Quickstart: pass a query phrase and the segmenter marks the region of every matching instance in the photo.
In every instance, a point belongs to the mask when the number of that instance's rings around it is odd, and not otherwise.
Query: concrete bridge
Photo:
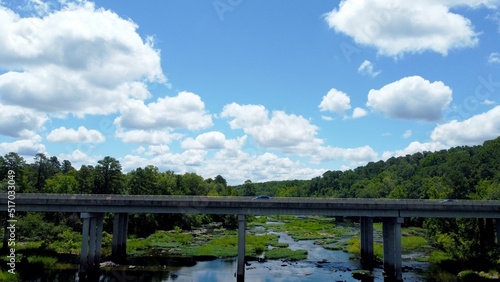
[[[92,195],[70,194],[18,194],[15,199],[15,211],[64,212],[79,212],[83,221],[80,273],[85,274],[89,268],[94,268],[99,265],[102,236],[103,219],[104,213],[114,213],[112,255],[115,260],[125,259],[126,255],[126,248],[128,213],[168,213],[191,214],[229,214],[238,215],[238,248],[237,281],[244,281],[245,233],[247,215],[312,215],[360,217],[361,227],[361,261],[371,269],[373,260],[373,218],[381,218],[383,222],[384,271],[389,280],[402,281],[401,236],[401,225],[406,217],[461,218],[489,218],[496,219],[497,242],[500,248],[500,201],[438,200],[388,199],[342,199],[320,198],[274,198],[270,200],[253,200],[247,197],[222,197],[135,195]],[[0,194],[0,210],[7,211],[8,194]]]

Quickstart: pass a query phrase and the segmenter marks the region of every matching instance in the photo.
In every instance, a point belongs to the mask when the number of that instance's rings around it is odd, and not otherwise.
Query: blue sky
[[[142,1],[0,0],[0,155],[15,151],[31,162],[38,152],[68,160],[78,169],[83,164],[94,165],[105,156],[117,157],[125,171],[152,164],[163,170],[172,170],[178,173],[195,172],[206,178],[222,175],[231,184],[239,184],[248,179],[254,182],[270,180],[309,179],[329,170],[344,170],[392,157],[465,145],[476,145],[500,135],[500,0],[416,1],[381,0],[307,1],[256,1],[234,0],[195,1]]]

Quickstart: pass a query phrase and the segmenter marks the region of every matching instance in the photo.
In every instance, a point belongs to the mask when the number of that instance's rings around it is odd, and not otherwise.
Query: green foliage
[[[459,272],[458,276],[461,282],[471,282],[484,281],[484,279],[476,272],[472,270],[465,270],[460,272]]]
[[[64,230],[62,233],[57,235],[56,240],[49,244],[48,248],[57,252],[57,253],[61,253],[78,254],[80,250],[82,238],[80,233],[75,232],[70,230]]]
[[[451,256],[447,253],[441,250],[432,250],[427,260],[428,261],[430,262],[439,264],[440,263],[451,260]]]
[[[122,172],[122,167],[118,160],[107,155],[104,159],[98,161],[98,165],[94,168],[94,185],[92,191],[93,194],[121,194],[125,192],[124,179]]]
[[[428,246],[428,242],[427,241],[424,237],[418,236],[403,236],[402,239],[402,248],[405,250],[414,250],[422,248]]]
[[[53,257],[45,256],[29,256],[27,259],[30,264],[40,264],[44,266],[45,267],[49,267],[54,266],[57,262],[58,261],[57,258]]]
[[[10,273],[7,271],[1,270],[0,268],[0,281],[9,282],[16,282],[20,281],[20,277],[17,271],[16,270],[15,274]]]
[[[45,181],[45,187],[44,192],[47,193],[70,194],[76,193],[78,187],[78,183],[76,179],[73,175],[58,173],[53,176]]]
[[[278,232],[286,232],[295,240],[309,240],[331,238],[338,236],[343,236],[352,233],[352,229],[346,229],[342,227],[333,228],[335,227],[333,218],[314,217],[298,218],[293,216],[289,217],[280,216],[280,220],[284,221],[284,224],[270,226],[269,229]]]
[[[57,236],[70,229],[65,225],[57,225],[49,221],[44,219],[44,215],[42,213],[32,212],[28,212],[25,216],[19,217],[16,227],[16,237],[22,240],[30,239],[36,241],[44,241],[47,245],[51,242],[55,240]]]
[[[452,259],[460,263],[469,262],[470,265],[481,269],[493,265],[495,260],[499,258],[495,240],[494,224],[492,219],[427,219],[424,226],[427,228],[430,241],[436,246],[450,255]]]
[[[293,261],[302,260],[307,259],[307,254],[308,254],[307,250],[293,250],[286,248],[274,248],[265,252],[265,257],[272,260],[277,259],[287,259]]]

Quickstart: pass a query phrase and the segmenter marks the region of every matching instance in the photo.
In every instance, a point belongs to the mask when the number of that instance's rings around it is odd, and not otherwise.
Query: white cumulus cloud
[[[403,133],[402,137],[403,135],[403,138],[407,139],[407,138],[411,137],[413,133],[412,130],[407,130]]]
[[[4,155],[11,152],[15,152],[22,156],[33,156],[38,153],[46,153],[45,145],[41,144],[42,138],[38,135],[34,135],[29,138],[17,140],[13,142],[4,142],[0,143],[0,155]]]
[[[98,160],[102,159],[102,156],[92,156],[78,149],[74,149],[71,153],[65,154],[60,154],[58,158],[62,160],[68,160],[72,163],[72,167],[79,168],[83,165],[95,164],[99,161]]]
[[[213,125],[211,116],[205,111],[205,105],[200,96],[190,92],[183,91],[174,97],[170,97],[158,98],[156,102],[153,102],[146,105],[143,101],[134,99],[129,100],[126,105],[120,109],[121,115],[113,121],[119,128],[140,129],[186,129],[193,130],[209,128]]]
[[[452,6],[458,5],[474,7],[485,3],[490,7],[489,3],[494,1],[408,1],[382,0],[377,1],[365,0],[342,0],[338,6],[326,15],[326,20],[330,27],[336,31],[351,36],[356,43],[369,46],[374,46],[380,54],[397,57],[407,53],[418,53],[429,50],[445,55],[452,49],[477,46],[479,40],[470,20],[449,10]]]
[[[61,127],[53,130],[47,135],[46,139],[51,142],[71,142],[78,143],[76,142],[89,143],[100,143],[105,141],[105,138],[102,133],[96,130],[90,129],[85,128],[84,126],[80,126],[77,130],[70,128]]]
[[[374,68],[373,64],[370,61],[366,60],[359,66],[358,71],[359,73],[366,74],[372,77],[374,77],[378,76],[381,72],[382,71],[375,71]]]
[[[3,104],[20,106],[48,113],[82,115],[91,114],[108,114],[114,112],[130,98],[144,99],[150,96],[145,81],[165,83],[166,79],[162,72],[159,51],[155,50],[150,39],[143,40],[137,32],[138,26],[130,20],[124,19],[111,11],[103,9],[96,9],[93,3],[83,1],[78,4],[67,4],[60,10],[48,13],[40,17],[33,16],[23,17],[9,9],[0,6],[0,33],[3,37],[0,41],[0,68],[6,71],[0,75],[0,100]]]
[[[175,140],[178,140],[184,136],[179,133],[174,133],[164,130],[142,130],[138,129],[125,131],[120,129],[115,132],[116,137],[120,138],[123,142],[127,143],[140,144],[156,145],[163,144],[168,144]]]
[[[338,113],[340,115],[344,115],[345,111],[351,108],[350,101],[350,97],[345,93],[333,88],[323,97],[319,107],[321,111],[329,111]]]
[[[358,107],[356,107],[353,111],[352,118],[354,119],[363,117],[367,115],[367,111],[365,109]]]
[[[263,105],[240,105],[236,103],[230,103],[232,104],[225,105],[221,114],[221,117],[226,118],[233,118],[229,123],[232,129],[250,128],[255,126],[259,126],[265,124],[268,120],[268,112]]]
[[[497,106],[487,112],[474,116],[466,120],[460,122],[455,120],[445,124],[438,125],[431,134],[431,138],[433,141],[442,143],[451,146],[474,145],[482,144],[486,140],[493,139],[500,136],[500,106]]]
[[[386,151],[382,154],[382,158],[385,159],[389,159],[387,158],[394,157],[405,156],[409,154],[411,155],[420,152],[433,152],[449,148],[448,146],[439,142],[429,142],[423,143],[416,141],[410,143],[407,147],[401,150],[397,150],[392,152],[390,151]]]
[[[500,53],[499,53],[493,52],[495,53],[491,53],[488,57],[488,62],[492,64],[500,64]]]
[[[452,90],[441,81],[431,82],[419,76],[406,77],[384,86],[378,90],[369,90],[367,106],[371,107],[376,112],[384,112],[389,118],[414,119],[429,121],[436,121],[441,119],[444,109],[446,109],[452,100]]]
[[[45,114],[37,112],[33,110],[24,108],[18,106],[14,106],[4,105],[0,104],[0,134],[12,137],[20,137],[28,131],[33,132],[41,129],[44,124],[48,119],[48,118]]]
[[[336,147],[327,146],[319,148],[317,155],[314,156],[312,160],[314,162],[337,161],[348,161],[351,166],[357,166],[364,165],[370,161],[378,160],[378,154],[369,146],[365,146],[354,148],[342,148]]]
[[[243,129],[244,132],[252,137],[260,146],[268,148],[276,148],[285,152],[292,152],[298,154],[304,154],[309,153],[322,143],[322,140],[315,137],[317,133],[318,127],[312,124],[304,117],[286,113],[282,111],[273,111],[270,118],[268,112],[263,106],[257,105],[239,105],[235,103],[226,106],[221,114],[222,117],[228,118],[232,118],[229,123],[233,129]]]
[[[199,135],[195,138],[189,138],[185,140],[181,144],[183,148],[188,149],[220,149],[224,147],[226,140],[225,136],[222,132],[216,131],[208,132]]]

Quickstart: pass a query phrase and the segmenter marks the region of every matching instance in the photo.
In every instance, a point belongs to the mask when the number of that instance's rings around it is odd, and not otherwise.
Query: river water
[[[260,263],[256,261],[247,263],[245,274],[245,281],[256,282],[296,282],[329,281],[360,281],[352,277],[351,271],[362,268],[358,260],[352,259],[352,255],[341,251],[327,250],[310,240],[295,241],[285,233],[279,233],[280,237],[279,242],[289,244],[290,249],[304,249],[308,251],[308,256],[306,260],[293,262],[289,261],[273,260]],[[104,272],[98,281],[107,282],[151,281],[158,282],[170,281],[181,282],[235,282],[236,259],[216,259],[209,261],[199,261],[194,266],[184,267],[163,266],[159,269],[146,271],[138,266],[132,268],[125,266],[121,269]],[[428,268],[428,264],[416,262],[406,258],[403,262],[405,268],[411,267],[412,271],[403,272],[404,281],[412,282],[419,281],[426,281],[425,276],[422,272]],[[43,278],[30,280],[39,282],[50,281],[78,281],[77,271],[72,270],[47,271]],[[382,269],[376,267],[373,272],[375,277],[374,281],[383,281]],[[414,271],[418,268],[422,271]]]

